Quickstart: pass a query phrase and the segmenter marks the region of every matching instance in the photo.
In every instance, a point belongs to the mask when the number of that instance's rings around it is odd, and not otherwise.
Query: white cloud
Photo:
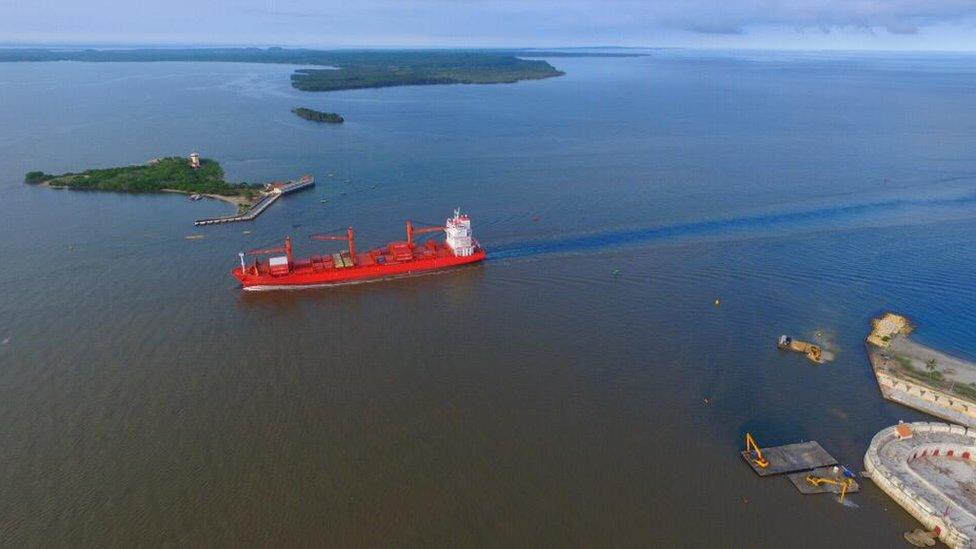
[[[830,40],[847,43],[856,35],[864,44],[948,44],[951,49],[976,49],[976,0],[492,0],[208,0],[173,0],[152,3],[105,0],[0,0],[0,42],[30,39],[52,42],[92,41],[103,42],[236,43],[332,45],[432,45],[475,46],[584,45],[588,44],[657,45],[733,44],[746,47],[766,45],[764,36],[781,36],[784,29],[793,33],[794,39],[818,45]],[[934,34],[948,29],[952,40]]]

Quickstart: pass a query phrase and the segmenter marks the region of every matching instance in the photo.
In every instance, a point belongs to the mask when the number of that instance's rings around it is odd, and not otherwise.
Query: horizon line
[[[160,49],[181,48],[204,49],[229,48],[259,48],[304,49],[325,51],[334,50],[516,50],[524,51],[593,50],[678,50],[711,51],[830,52],[919,53],[951,53],[968,54],[976,53],[976,49],[879,48],[825,47],[814,48],[806,47],[769,47],[753,46],[749,47],[715,46],[637,45],[583,45],[561,46],[507,46],[405,45],[315,45],[232,42],[98,42],[90,41],[60,42],[0,41],[0,49],[41,49],[64,48],[109,49]]]

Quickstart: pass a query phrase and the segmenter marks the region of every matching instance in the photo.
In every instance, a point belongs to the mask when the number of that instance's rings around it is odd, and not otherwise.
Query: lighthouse
[[[196,169],[200,168],[200,156],[198,152],[194,152],[189,155],[189,160],[191,168]]]

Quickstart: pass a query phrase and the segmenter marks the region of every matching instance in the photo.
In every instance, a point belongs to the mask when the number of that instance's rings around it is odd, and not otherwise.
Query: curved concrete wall
[[[973,538],[946,520],[930,499],[933,494],[940,494],[939,490],[909,468],[907,462],[923,456],[932,456],[937,449],[940,456],[946,456],[951,449],[954,457],[963,457],[967,452],[970,459],[976,459],[976,429],[941,423],[918,422],[909,424],[915,433],[941,433],[959,436],[958,441],[932,442],[921,442],[905,455],[902,463],[893,464],[883,459],[879,452],[883,445],[898,441],[896,425],[885,429],[874,435],[865,457],[865,469],[871,476],[872,481],[928,529],[938,531],[939,539],[951,547],[976,547]]]

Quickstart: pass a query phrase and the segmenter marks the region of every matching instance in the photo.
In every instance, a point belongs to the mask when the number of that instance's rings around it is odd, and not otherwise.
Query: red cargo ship
[[[350,227],[344,235],[312,235],[310,239],[325,241],[348,241],[348,249],[329,255],[314,256],[297,260],[293,258],[291,237],[286,237],[283,246],[249,251],[249,255],[284,254],[246,264],[244,251],[239,254],[241,263],[232,273],[242,284],[244,290],[297,289],[351,283],[431,272],[483,261],[487,252],[472,238],[470,218],[456,210],[453,217],[447,219],[444,226],[416,228],[408,221],[406,227],[406,240],[391,243],[385,247],[372,249],[364,253],[356,253],[355,232]],[[421,244],[415,242],[415,235],[444,231],[446,236],[443,242],[428,240]]]

